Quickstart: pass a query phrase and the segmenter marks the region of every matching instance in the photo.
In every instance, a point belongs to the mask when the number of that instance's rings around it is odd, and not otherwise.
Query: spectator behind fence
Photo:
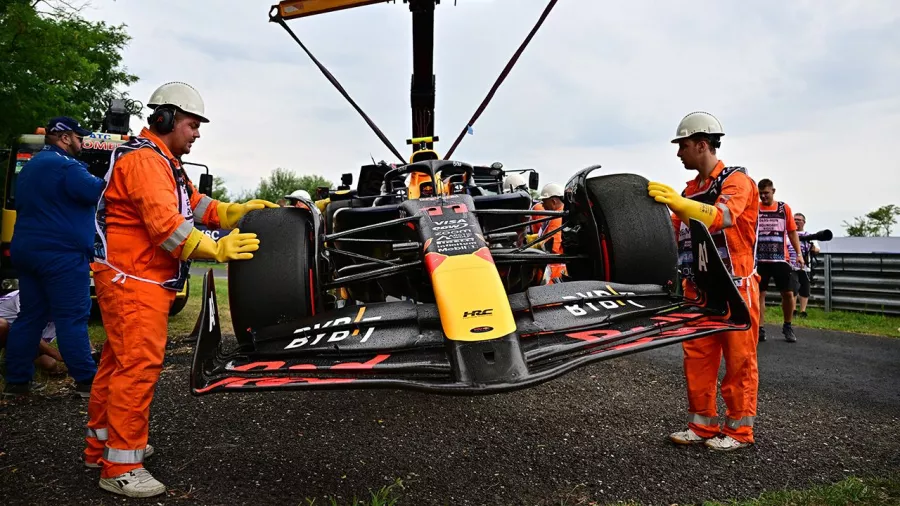
[[[806,311],[811,289],[811,280],[810,253],[816,254],[820,251],[818,245],[815,241],[800,241],[801,255],[804,262],[805,266],[801,266],[797,259],[797,253],[793,246],[789,244],[788,248],[793,269],[792,278],[795,296],[795,306],[794,315],[803,318],[808,316]],[[797,228],[798,238],[809,235],[809,232],[805,231],[806,217],[801,213],[795,213],[794,218]]]
[[[775,188],[771,179],[761,179],[758,184],[760,198],[757,251],[758,272],[761,278],[759,300],[760,307],[759,342],[766,341],[764,325],[766,292],[770,279],[774,279],[776,287],[782,295],[783,326],[782,331],[786,342],[797,342],[792,325],[792,319],[794,308],[794,295],[791,279],[792,268],[788,251],[788,244],[793,245],[796,250],[800,249],[797,227],[790,207],[784,201],[774,201]],[[806,266],[801,257],[797,261],[802,267]]]

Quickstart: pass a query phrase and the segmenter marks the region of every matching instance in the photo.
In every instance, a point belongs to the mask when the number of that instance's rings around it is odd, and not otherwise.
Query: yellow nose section
[[[455,256],[447,256],[436,253],[426,253],[426,263],[431,273],[432,282],[443,329],[446,336],[450,339],[462,341],[483,341],[502,337],[514,332],[516,328],[512,312],[499,274],[487,248],[483,248],[474,253]]]

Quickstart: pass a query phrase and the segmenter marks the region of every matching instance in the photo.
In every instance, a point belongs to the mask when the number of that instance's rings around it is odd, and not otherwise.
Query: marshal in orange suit
[[[670,208],[678,242],[679,262],[686,297],[696,297],[691,269],[692,259],[689,219],[697,219],[707,226],[726,267],[733,276],[751,315],[751,329],[744,331],[723,333],[683,342],[684,366],[688,398],[688,426],[686,430],[671,434],[670,439],[677,444],[703,444],[716,451],[731,451],[746,447],[754,442],[753,428],[756,415],[758,382],[757,349],[759,312],[759,277],[756,272],[755,261],[758,214],[758,188],[743,167],[727,166],[715,156],[724,132],[718,119],[706,112],[694,112],[683,118],[672,141],[680,145],[677,154],[686,169],[698,172],[681,194],[661,183],[651,182],[648,187],[649,195]],[[724,355],[726,372],[720,389],[726,405],[726,412],[721,424],[716,409],[718,370]]]
[[[191,259],[208,259],[220,262],[249,259],[260,243],[254,234],[241,233],[234,227],[246,212],[277,205],[256,199],[245,203],[222,203],[200,193],[189,180],[180,161],[200,136],[199,126],[207,121],[200,93],[184,82],[166,83],[154,92],[147,105],[153,109],[148,127],[113,152],[105,188],[97,207],[94,276],[97,296],[107,337],[90,394],[84,465],[101,469],[100,488],[129,497],[147,497],[165,493],[165,487],[144,468],[143,460],[155,451],[148,443],[149,408],[164,359],[169,308],[188,279]],[[193,226],[197,221],[211,228],[235,229],[216,242]]]

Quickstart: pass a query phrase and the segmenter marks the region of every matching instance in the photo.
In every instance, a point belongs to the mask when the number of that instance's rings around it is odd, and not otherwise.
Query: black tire
[[[587,192],[593,204],[593,213],[601,234],[601,249],[607,251],[609,268],[608,281],[629,284],[655,284],[664,286],[676,280],[678,255],[675,234],[668,208],[663,204],[655,202],[648,194],[647,188],[649,181],[643,177],[633,174],[613,174],[591,178],[586,181]]]
[[[175,299],[170,309],[169,314],[170,317],[179,314],[183,310],[187,303],[190,297],[190,276],[186,281],[185,297],[180,299],[178,298]]]
[[[308,210],[297,208],[268,208],[248,213],[237,225],[240,231],[257,234],[260,244],[252,259],[229,262],[228,267],[229,302],[234,329],[239,344],[243,348],[253,346],[248,328],[261,328],[309,316],[314,300],[311,291],[314,263],[312,259],[313,246],[312,228]]]

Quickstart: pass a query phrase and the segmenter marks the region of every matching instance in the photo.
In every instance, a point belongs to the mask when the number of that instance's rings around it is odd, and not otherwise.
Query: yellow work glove
[[[238,229],[233,229],[231,233],[215,241],[195,227],[186,241],[180,256],[181,260],[194,259],[214,260],[221,263],[233,260],[246,260],[254,258],[252,252],[258,250],[260,242],[254,233],[240,233]]]
[[[525,233],[525,242],[526,244],[531,242],[538,238],[541,234],[531,234]],[[546,241],[539,242],[530,246],[530,248],[539,249],[543,249],[543,245],[547,242]]]
[[[323,199],[315,201],[315,204],[317,208],[318,208],[320,212],[325,213],[326,206],[330,203],[330,198],[325,198],[327,199]]]
[[[232,203],[220,202],[217,207],[217,211],[221,228],[226,229],[234,228],[240,219],[246,214],[251,211],[266,208],[275,208],[279,207],[278,205],[264,200],[254,199],[242,204],[240,203]]]
[[[672,188],[664,184],[656,182],[650,182],[648,186],[649,196],[654,198],[654,200],[667,205],[671,211],[675,214],[683,221],[687,222],[692,218],[702,222],[708,227],[712,226],[717,214],[715,208],[709,205],[683,197]]]

